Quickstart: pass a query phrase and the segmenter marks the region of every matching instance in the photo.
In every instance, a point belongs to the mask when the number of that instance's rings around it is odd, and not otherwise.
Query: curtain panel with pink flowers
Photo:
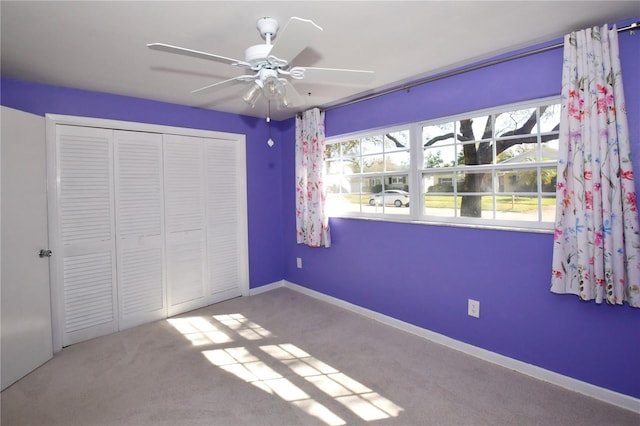
[[[330,247],[331,242],[328,217],[325,212],[324,164],[325,154],[325,143],[324,112],[315,108],[304,112],[296,117],[295,174],[296,184],[296,221],[297,243],[315,247]]]
[[[553,293],[578,295],[582,300],[592,300],[597,303],[620,304],[626,302],[631,306],[640,307],[640,244],[636,195],[634,184],[629,137],[618,48],[617,28],[610,29],[605,25],[565,35],[561,101],[560,144],[557,181],[557,202],[551,287]]]

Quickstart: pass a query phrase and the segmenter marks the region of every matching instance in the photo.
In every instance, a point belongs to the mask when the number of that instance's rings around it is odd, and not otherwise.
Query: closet
[[[248,294],[248,256],[247,239],[245,141],[243,135],[73,117],[47,116],[50,246],[54,254],[51,263],[52,306],[55,349],[88,339],[195,309],[237,296]]]

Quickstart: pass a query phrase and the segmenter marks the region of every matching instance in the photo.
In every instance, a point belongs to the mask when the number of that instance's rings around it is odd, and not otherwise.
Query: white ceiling
[[[1,23],[1,72],[3,77],[130,96],[261,117],[266,116],[266,102],[260,102],[253,110],[240,99],[247,83],[236,83],[202,94],[190,94],[191,90],[242,74],[240,69],[225,64],[149,50],[146,43],[161,42],[243,60],[246,47],[263,42],[256,28],[257,19],[266,15],[277,18],[282,28],[290,16],[311,19],[325,30],[291,63],[301,66],[372,70],[377,74],[374,82],[367,85],[326,85],[300,80],[294,85],[307,101],[305,107],[271,113],[278,120],[293,116],[295,112],[315,106],[327,107],[441,71],[520,48],[555,39],[571,31],[640,16],[640,1],[275,1],[48,1],[4,1],[0,3]]]

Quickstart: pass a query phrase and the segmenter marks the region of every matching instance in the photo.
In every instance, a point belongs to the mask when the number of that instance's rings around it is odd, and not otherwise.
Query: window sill
[[[528,227],[524,225],[515,225],[511,226],[505,225],[499,225],[457,222],[449,222],[430,220],[417,220],[410,218],[365,216],[357,215],[331,215],[329,220],[336,219],[361,220],[380,222],[399,223],[417,225],[438,226],[494,230],[506,231],[523,232],[543,234],[554,234],[553,225],[548,228],[536,227]]]

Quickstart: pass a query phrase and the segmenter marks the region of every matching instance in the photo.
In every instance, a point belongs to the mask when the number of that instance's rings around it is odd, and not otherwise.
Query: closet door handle
[[[40,258],[49,257],[53,256],[52,255],[52,251],[50,250],[41,249],[38,254]]]

